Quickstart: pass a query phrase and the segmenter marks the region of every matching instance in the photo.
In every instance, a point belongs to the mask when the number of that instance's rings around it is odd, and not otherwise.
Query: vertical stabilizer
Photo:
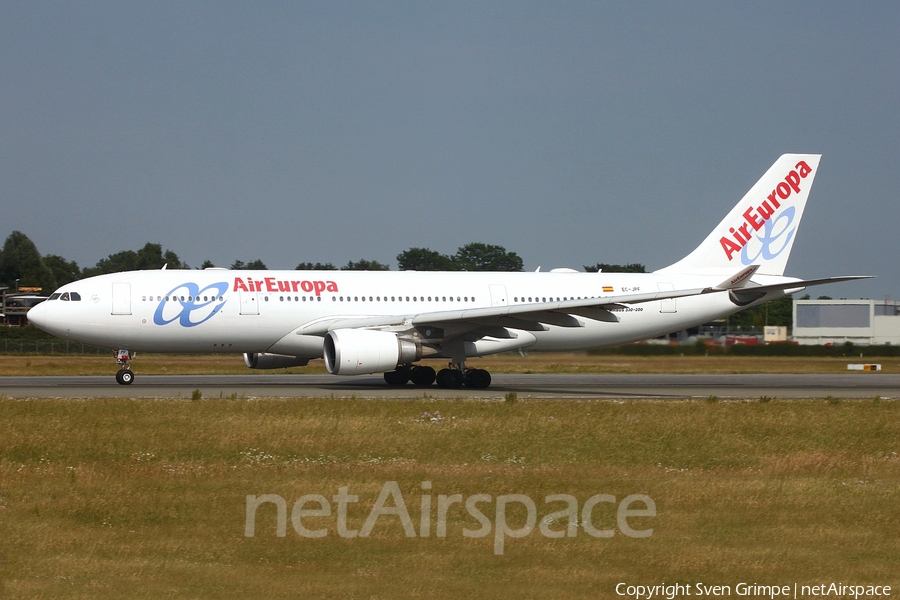
[[[710,274],[716,273],[729,274],[737,272],[742,266],[759,265],[758,273],[765,275],[783,275],[821,156],[813,154],[786,154],[781,156],[698,247],[685,258],[657,272]]]

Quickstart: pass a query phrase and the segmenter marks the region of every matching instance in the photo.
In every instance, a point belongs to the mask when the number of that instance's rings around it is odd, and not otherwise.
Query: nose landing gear
[[[115,352],[117,364],[121,365],[120,369],[116,374],[116,381],[121,385],[130,385],[134,380],[134,375],[131,370],[129,362],[133,357],[129,350],[125,349],[117,349]]]

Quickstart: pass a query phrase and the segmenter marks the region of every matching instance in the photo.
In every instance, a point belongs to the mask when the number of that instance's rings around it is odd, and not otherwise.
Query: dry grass
[[[684,356],[639,356],[605,355],[594,356],[583,353],[535,353],[522,357],[517,352],[470,360],[467,364],[489,369],[492,373],[702,373],[721,374],[744,373],[844,373],[850,362],[880,362],[885,373],[900,373],[900,361],[896,358],[868,359],[790,357]],[[4,355],[0,361],[0,376],[23,375],[110,375],[117,368],[111,355],[90,356],[76,355]],[[181,355],[141,354],[134,363],[135,370],[142,375],[167,374],[246,374],[248,370],[239,355]],[[261,371],[257,373],[326,373],[321,360],[316,360],[306,367]],[[422,361],[439,368],[447,361]]]
[[[701,582],[733,586],[742,581],[775,584],[845,582],[897,585],[900,560],[900,454],[900,403],[884,401],[622,402],[370,400],[307,399],[242,401],[0,400],[0,528],[0,596],[88,598],[231,597],[390,598],[612,598],[617,583]],[[349,526],[358,530],[386,481],[397,481],[418,528],[423,481],[432,481],[433,504],[439,494],[525,494],[535,500],[541,517],[548,513],[542,499],[549,494],[571,494],[581,503],[594,494],[647,494],[657,503],[657,517],[632,518],[635,528],[653,527],[652,537],[597,539],[580,530],[574,538],[550,539],[538,533],[507,541],[503,556],[494,555],[492,538],[466,538],[461,530],[480,526],[462,510],[450,513],[446,537],[407,537],[397,517],[383,516],[368,538],[344,539],[336,535],[336,517],[307,517],[305,525],[329,529],[324,539],[301,538],[289,525],[286,537],[276,537],[273,505],[259,508],[256,537],[244,537],[246,495],[279,494],[290,504],[306,493],[332,497],[344,485],[361,500],[349,510]],[[615,526],[615,513],[601,504],[593,514],[599,524]]]

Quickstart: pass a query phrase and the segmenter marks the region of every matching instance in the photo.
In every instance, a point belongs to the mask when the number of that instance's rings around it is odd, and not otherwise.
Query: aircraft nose
[[[48,322],[47,314],[48,310],[46,305],[48,301],[45,301],[29,309],[26,315],[28,321],[41,329],[45,329]]]

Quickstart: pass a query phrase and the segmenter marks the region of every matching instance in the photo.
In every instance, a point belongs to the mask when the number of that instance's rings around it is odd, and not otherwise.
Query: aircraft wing
[[[618,319],[612,310],[625,308],[627,305],[725,291],[708,288],[695,288],[691,289],[605,296],[575,300],[508,305],[456,310],[413,313],[395,316],[349,317],[330,317],[310,322],[300,327],[295,333],[307,335],[324,335],[333,329],[356,328],[389,329],[428,326],[445,326],[452,324],[458,329],[471,329],[488,326],[507,327],[532,331],[546,330],[546,325],[555,325],[565,327],[580,327],[584,325],[575,316],[616,323]]]

